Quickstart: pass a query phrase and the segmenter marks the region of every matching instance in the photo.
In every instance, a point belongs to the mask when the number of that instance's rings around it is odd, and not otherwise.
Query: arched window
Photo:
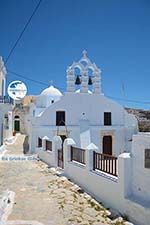
[[[17,115],[13,118],[17,119],[21,118]]]
[[[81,83],[81,73],[79,68],[77,66],[74,70],[75,78],[75,83],[76,85],[80,85]]]

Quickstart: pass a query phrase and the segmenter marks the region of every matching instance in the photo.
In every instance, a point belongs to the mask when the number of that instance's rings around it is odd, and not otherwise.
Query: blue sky
[[[86,49],[91,60],[97,64],[102,70],[102,85],[103,91],[106,96],[129,99],[144,102],[150,102],[150,21],[150,0],[43,0],[39,9],[25,33],[7,64],[8,69],[33,79],[41,81],[49,85],[49,81],[53,80],[55,86],[64,91],[66,88],[66,69],[72,62],[80,59],[83,49]],[[0,54],[5,59],[28,19],[31,15],[38,1],[39,0],[0,0],[0,25],[1,29],[0,36]],[[42,85],[20,78],[8,73],[7,80],[8,83],[13,80],[21,80],[25,82],[28,88],[28,94],[39,94],[46,86]],[[150,109],[150,104],[137,103],[126,102],[118,100],[118,102],[126,106],[139,108]],[[124,85],[124,91],[121,90]]]

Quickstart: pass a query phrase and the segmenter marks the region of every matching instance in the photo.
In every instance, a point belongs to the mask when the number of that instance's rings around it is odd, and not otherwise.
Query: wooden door
[[[112,155],[112,136],[104,136],[103,139],[103,154]]]

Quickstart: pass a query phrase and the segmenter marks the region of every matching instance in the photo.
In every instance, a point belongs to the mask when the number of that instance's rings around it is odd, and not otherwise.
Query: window
[[[38,147],[42,147],[42,140],[39,136],[38,139]]]
[[[5,114],[4,121],[4,125],[5,129],[9,129],[9,121],[8,116],[9,115]]]
[[[150,168],[150,149],[145,149],[145,168]]]
[[[47,140],[46,141],[46,151],[52,151],[52,142]]]
[[[108,125],[107,126],[111,125],[111,112],[104,112],[104,125]]]
[[[65,126],[65,111],[57,111],[56,114],[56,126]]]

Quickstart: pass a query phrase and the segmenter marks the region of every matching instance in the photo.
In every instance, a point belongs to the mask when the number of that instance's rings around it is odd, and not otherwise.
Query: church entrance
[[[14,131],[19,132],[20,132],[20,120],[19,116],[15,116],[14,121]]]
[[[60,136],[62,140],[62,145],[61,149],[58,149],[58,167],[62,168],[63,170],[64,166],[64,162],[63,149],[63,145],[64,141],[67,137],[64,135],[60,135]]]
[[[112,136],[108,135],[110,136],[104,136],[103,139],[103,154],[112,155]]]

